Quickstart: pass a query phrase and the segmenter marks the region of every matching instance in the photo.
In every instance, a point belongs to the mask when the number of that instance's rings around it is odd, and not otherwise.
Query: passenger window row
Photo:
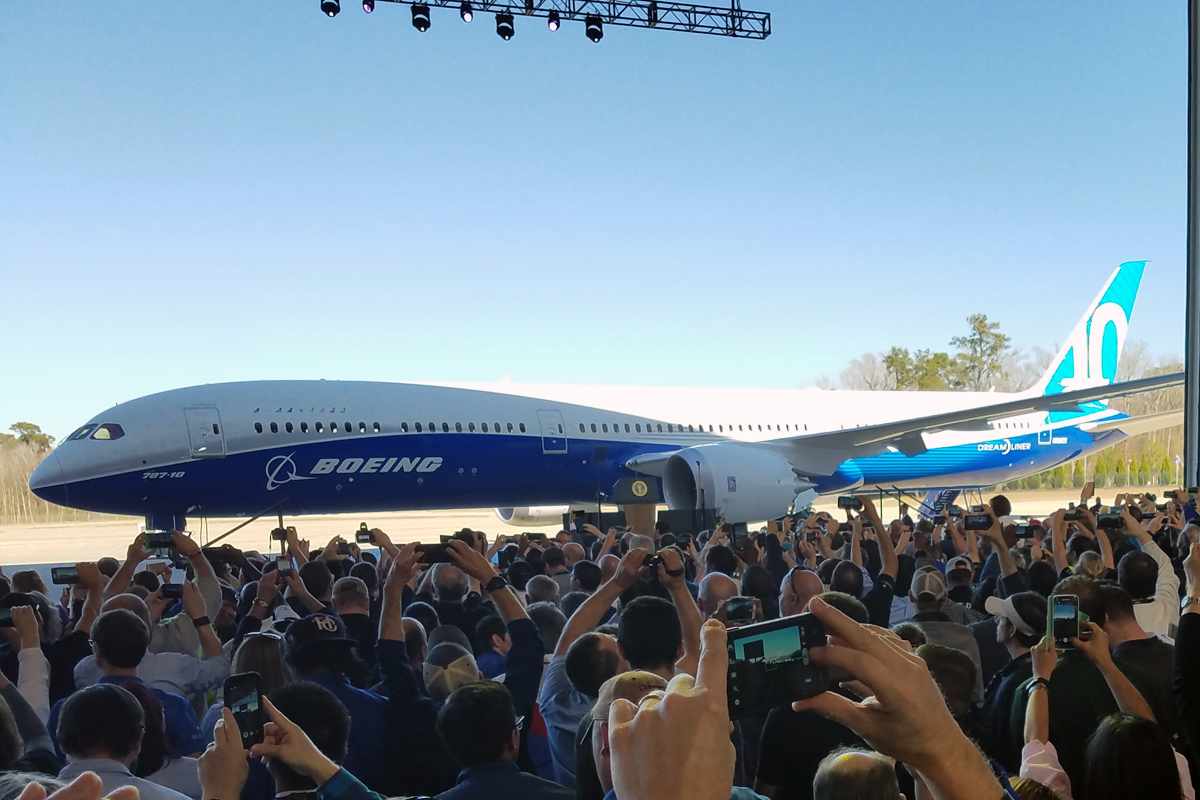
[[[400,432],[433,433],[438,431],[450,433],[452,424],[454,432],[491,432],[500,433],[527,432],[526,424],[507,422],[503,428],[500,422],[489,423],[483,422],[477,427],[476,423],[446,422],[437,423],[432,421],[427,423],[417,422],[412,423],[400,422]],[[289,420],[281,425],[276,422],[269,422],[269,433],[276,434],[283,432],[290,434],[298,431],[304,435],[310,432],[309,423],[303,421],[296,425]],[[344,422],[340,429],[338,421],[328,423],[328,433],[354,433],[354,428],[351,422]],[[312,424],[311,430],[318,434],[324,433],[326,429],[322,422],[318,421]],[[255,421],[254,427],[256,434],[263,434],[265,430],[263,423]],[[374,422],[370,425],[372,433],[382,433],[381,423]],[[357,429],[359,433],[367,434],[367,424],[359,421]]]
[[[689,425],[669,423],[632,423],[614,423],[610,426],[613,433],[619,433],[623,429],[625,433],[705,433],[705,425]],[[762,424],[754,425],[736,425],[737,432],[756,431],[796,432],[807,431],[807,425],[795,424]],[[608,433],[610,429],[609,423],[594,423],[586,424],[581,422],[578,426],[580,433],[590,432],[595,433]],[[707,424],[707,433],[726,433],[726,426],[722,424],[717,425]],[[730,433],[735,432],[735,426],[731,424],[727,426]]]
[[[270,422],[268,426],[270,434],[278,434],[282,431],[289,434],[296,432],[307,434],[311,431],[321,435],[327,430],[323,422],[319,421],[314,422],[311,427],[307,421],[302,421],[297,424],[287,421],[281,425],[276,422]],[[328,433],[352,433],[356,430],[351,422],[346,421],[339,426],[339,422],[331,421],[328,425]],[[367,423],[361,421],[357,423],[357,432],[363,434],[368,432]],[[263,423],[255,421],[254,429],[257,434],[262,434],[266,432]],[[383,432],[380,423],[374,421],[371,425],[371,432],[376,433]]]

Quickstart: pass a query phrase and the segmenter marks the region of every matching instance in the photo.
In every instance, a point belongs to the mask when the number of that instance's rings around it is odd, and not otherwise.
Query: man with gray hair
[[[557,604],[560,594],[558,585],[553,578],[543,575],[535,575],[528,580],[525,590],[527,605],[542,602]]]
[[[813,781],[813,800],[904,800],[905,796],[900,792],[894,762],[890,758],[869,750],[856,748],[842,748],[832,752],[821,761]]]
[[[470,586],[466,575],[454,565],[447,563],[434,564],[430,572],[433,591],[432,603],[443,625],[452,625],[460,629],[469,639],[473,636],[479,620],[496,612],[490,603],[483,602],[478,594],[470,593]]]

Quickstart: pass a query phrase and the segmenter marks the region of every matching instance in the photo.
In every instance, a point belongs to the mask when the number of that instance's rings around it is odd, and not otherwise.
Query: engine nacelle
[[[495,512],[498,518],[507,525],[515,527],[543,527],[556,526],[561,528],[563,515],[578,510],[589,510],[584,504],[573,504],[571,505],[527,507],[512,507],[496,508]],[[591,510],[595,508],[593,503]]]
[[[715,508],[727,522],[747,522],[771,519],[785,514],[801,492],[811,488],[813,484],[805,478],[798,476],[783,453],[761,445],[733,442],[723,442],[686,448],[671,456],[666,465],[662,480],[666,502],[673,509]]]

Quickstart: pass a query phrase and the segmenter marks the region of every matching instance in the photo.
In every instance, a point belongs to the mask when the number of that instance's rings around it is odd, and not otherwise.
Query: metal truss
[[[563,21],[573,20],[583,22],[590,16],[598,16],[605,25],[638,27],[741,38],[764,39],[771,34],[771,15],[766,12],[741,10],[740,0],[732,0],[729,8],[661,0],[469,0],[472,10],[477,13],[508,13],[519,16],[547,18],[554,12]],[[464,0],[382,0],[391,3],[405,5],[424,4],[430,6],[459,10]]]

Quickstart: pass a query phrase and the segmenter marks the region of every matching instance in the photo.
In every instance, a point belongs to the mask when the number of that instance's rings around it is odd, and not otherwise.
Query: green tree
[[[970,329],[967,335],[952,338],[950,344],[956,349],[955,362],[963,386],[969,390],[984,391],[990,389],[1003,374],[1003,366],[1010,347],[1010,338],[1000,331],[999,323],[990,321],[985,314],[976,313],[966,318]]]
[[[13,432],[20,443],[31,447],[40,452],[49,451],[53,446],[55,438],[43,432],[37,424],[26,422],[17,422],[10,426],[9,430]]]

